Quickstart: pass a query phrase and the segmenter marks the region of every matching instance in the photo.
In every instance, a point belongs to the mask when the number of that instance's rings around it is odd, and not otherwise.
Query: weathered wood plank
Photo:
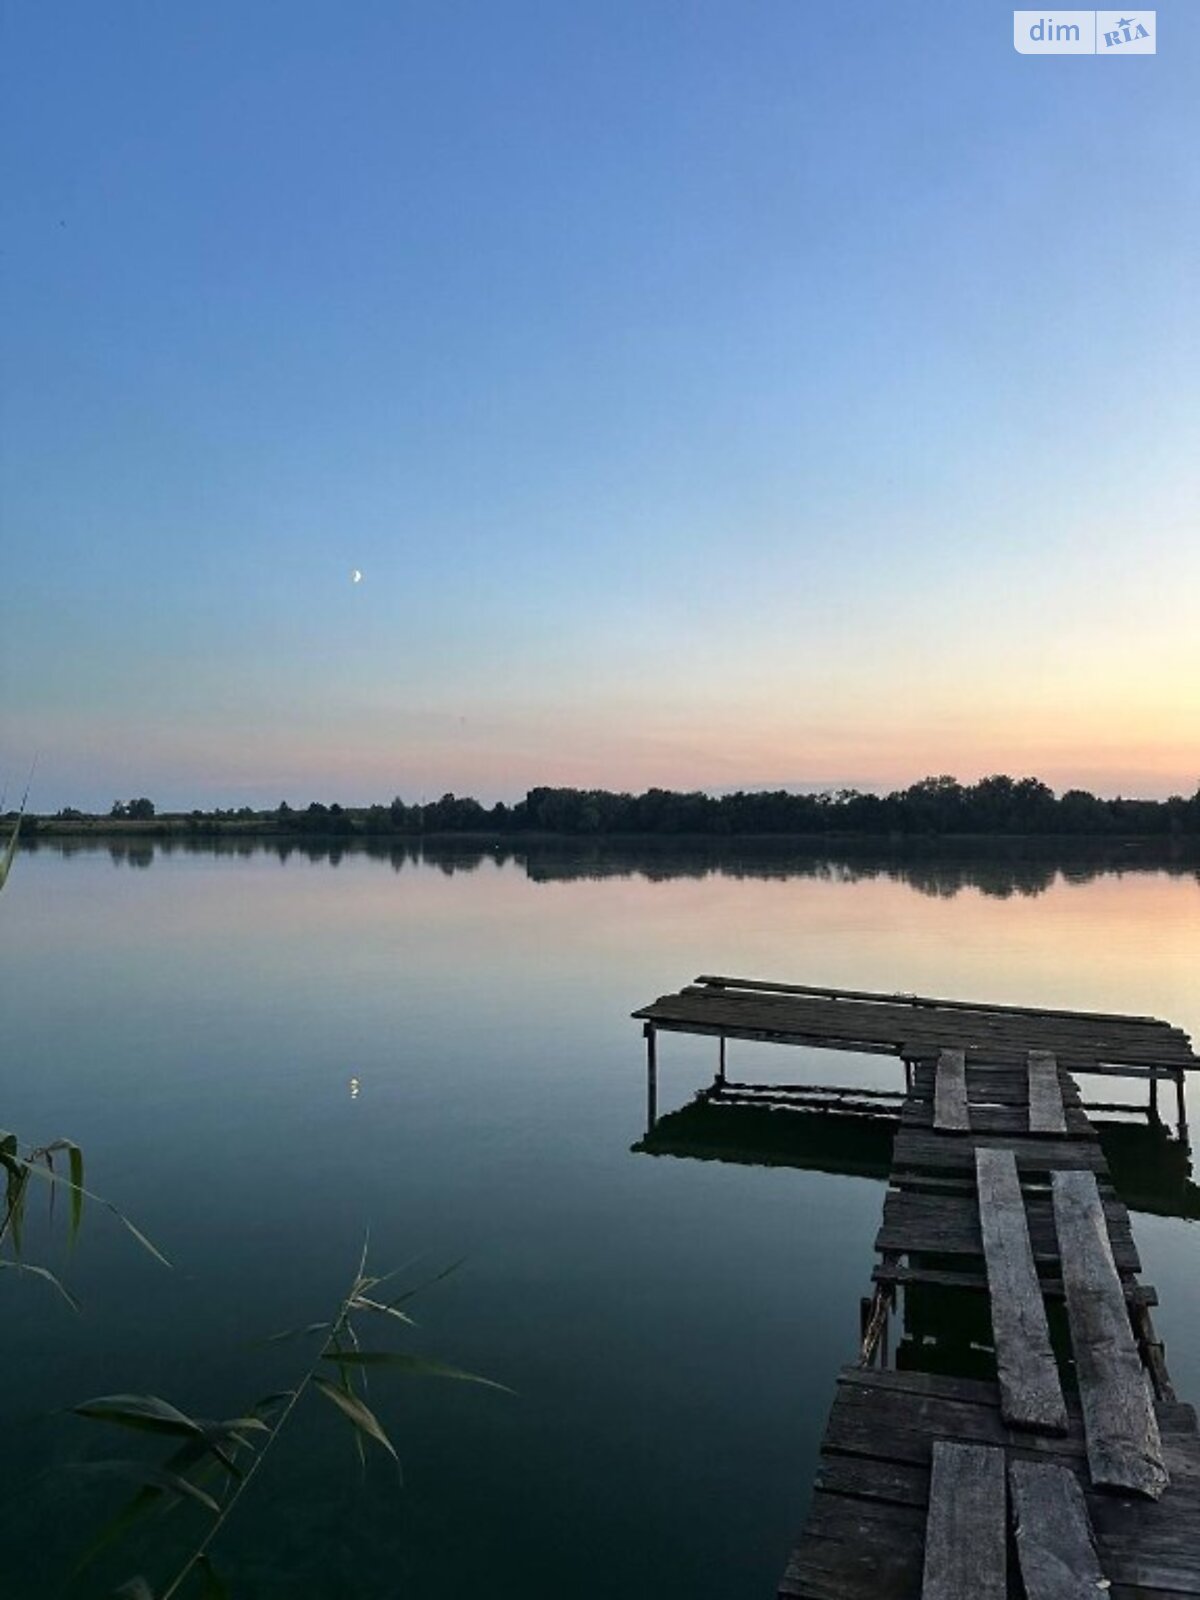
[[[941,1050],[938,1058],[935,1091],[933,1127],[941,1131],[966,1132],[971,1129],[966,1096],[964,1052],[960,1049]]]
[[[977,1204],[973,1196],[950,1193],[928,1194],[892,1188],[885,1196],[882,1225],[876,1237],[877,1251],[983,1257],[983,1242]],[[1056,1266],[1059,1259],[1059,1244],[1050,1197],[1030,1196],[1026,1203],[1027,1224],[1036,1261]],[[1102,1202],[1117,1268],[1122,1274],[1135,1274],[1141,1267],[1125,1206],[1111,1197]]]
[[[881,1369],[847,1365],[838,1370],[838,1398],[856,1392],[868,1399],[885,1395],[910,1396],[993,1413],[998,1437],[1014,1444],[1014,1436],[1004,1430],[999,1418],[999,1390],[994,1380],[956,1377],[907,1369]],[[1196,1466],[1185,1475],[1195,1480],[1200,1494],[1200,1436],[1195,1408],[1181,1401],[1159,1401],[1155,1408],[1163,1438],[1178,1435],[1194,1454]],[[1057,1450],[1062,1447],[1059,1440],[1020,1437],[1020,1448],[1038,1452],[1043,1448]],[[1078,1455],[1084,1455],[1082,1421],[1078,1406],[1067,1404],[1079,1440]],[[1144,1513],[1159,1514],[1145,1502],[1105,1499],[1107,1505],[1131,1504]],[[961,1437],[988,1443],[992,1434],[961,1434]],[[947,1429],[947,1436],[960,1437],[954,1429]]]
[[[984,1104],[1027,1106],[1029,1099],[1028,1064],[1026,1058],[1012,1065],[991,1061],[975,1061],[968,1057],[966,1071],[968,1101],[971,1105]],[[915,1101],[932,1101],[935,1071],[934,1062],[918,1062],[913,1066],[909,1096]],[[1081,1097],[1073,1079],[1059,1075],[1060,1089],[1064,1106],[1079,1106]]]
[[[972,1272],[911,1267],[894,1264],[885,1265],[879,1264],[872,1271],[872,1281],[879,1283],[954,1288],[983,1292],[989,1288],[986,1276]],[[1131,1280],[1122,1280],[1122,1287],[1130,1308],[1159,1305],[1157,1290],[1151,1285],[1143,1285]],[[1061,1277],[1038,1277],[1038,1283],[1043,1299],[1063,1299],[1064,1291]]]
[[[817,1490],[814,1494],[802,1541],[793,1552],[778,1589],[779,1600],[884,1600],[915,1594],[920,1580],[925,1517],[924,1506],[904,1506]]]
[[[908,1056],[931,1053],[962,1040],[961,1029],[914,1040],[908,1033],[898,1038],[895,1030],[843,1025],[835,1029],[782,1008],[752,1014],[740,1009],[697,1006],[677,997],[668,997],[631,1014],[639,1020],[651,1020],[661,1029],[706,1036],[765,1041],[814,1048]],[[1047,1040],[1054,1045],[1061,1066],[1075,1072],[1144,1078],[1172,1076],[1178,1068],[1200,1069],[1200,1060],[1181,1047],[1184,1054],[1168,1061],[1159,1053],[1077,1047]],[[1004,1046],[1003,1055],[1014,1064],[1023,1063],[1028,1040],[1014,1040]],[[970,1047],[998,1056],[1001,1052],[985,1041],[973,1041]]]
[[[1029,1132],[1036,1133],[1064,1135],[1067,1129],[1056,1058],[1052,1052],[1032,1049],[1028,1054],[1027,1068],[1028,1076]]]
[[[1054,1433],[1067,1432],[1067,1415],[1034,1261],[1016,1163],[1011,1151],[978,1149],[976,1158],[979,1211],[986,1266],[1003,1418],[1010,1426]]]
[[[1061,1251],[1063,1279],[1079,1383],[1091,1477],[1095,1484],[1159,1498],[1168,1482],[1148,1378],[1138,1355],[1094,1176],[1083,1172],[1055,1172],[1052,1177],[1054,1216]]]
[[[694,983],[715,987],[811,996],[840,1000],[855,1000],[951,1011],[965,1011],[1026,1017],[1057,1018],[1075,1022],[1098,1022],[1159,1027],[1171,1027],[1155,1018],[1133,1015],[1023,1006],[1013,1004],[935,998],[900,992],[861,991],[749,979],[718,975],[699,975]]]
[[[1105,1160],[1098,1141],[1074,1142],[1058,1147],[1036,1138],[972,1134],[969,1140],[957,1141],[941,1138],[930,1129],[901,1124],[893,1144],[893,1165],[898,1167],[973,1171],[975,1148],[999,1147],[1012,1149],[1022,1170],[1047,1172],[1054,1166],[1076,1166],[1098,1171],[1104,1170]]]
[[[982,1105],[967,1100],[970,1132],[1033,1138],[1045,1136],[1036,1134],[1029,1126],[1029,1113],[1026,1105]],[[899,1109],[901,1125],[917,1127],[937,1127],[936,1106],[932,1111],[928,1102],[906,1100]],[[1099,1136],[1081,1108],[1072,1108],[1065,1113],[1065,1131],[1073,1140],[1091,1142]]]
[[[1029,1047],[1057,1051],[1061,1064],[1088,1069],[1088,1063],[1105,1062],[1198,1068],[1200,1063],[1182,1032],[1160,1023],[1097,1022],[1068,1019],[1004,1017],[989,1013],[808,997],[769,989],[754,991],[702,986],[663,996],[634,1013],[639,1019],[690,1024],[722,1024],[731,1032],[738,1029],[760,1030],[781,1037],[802,1036],[831,1045],[850,1040],[872,1041],[874,1047],[919,1056],[967,1044],[1011,1053],[1019,1048],[1021,1062]]]
[[[1007,1591],[1005,1458],[1002,1450],[938,1440],[933,1445],[929,1508],[926,1526],[922,1600],[1004,1600]]]
[[[1026,1600],[1098,1600],[1107,1587],[1083,1496],[1076,1476],[1069,1468],[1051,1463],[1014,1460],[1008,1465],[1017,1551]]]

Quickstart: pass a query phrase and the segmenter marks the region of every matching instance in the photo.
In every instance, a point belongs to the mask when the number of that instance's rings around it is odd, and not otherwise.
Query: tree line
[[[830,792],[742,791],[721,795],[652,788],[641,794],[544,786],[529,789],[523,801],[486,806],[476,799],[447,793],[434,802],[407,803],[399,796],[387,804],[353,807],[315,802],[298,809],[283,801],[273,809],[236,808],[161,814],[158,819],[198,831],[231,826],[283,833],[331,836],[454,833],[513,834],[546,833],[576,836],[667,835],[735,836],[756,834],[901,836],[1008,835],[1175,836],[1200,834],[1200,783],[1192,797],[1173,796],[1165,800],[1103,798],[1078,788],[1057,794],[1040,779],[993,775],[966,785],[949,776],[930,777],[884,795],[848,789]],[[144,798],[113,805],[112,817],[143,822],[156,817],[153,802]],[[58,814],[58,821],[85,820],[69,808]]]

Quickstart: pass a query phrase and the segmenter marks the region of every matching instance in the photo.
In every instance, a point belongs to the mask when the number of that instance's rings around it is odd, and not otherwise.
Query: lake
[[[637,1152],[647,1121],[644,1046],[631,1010],[703,972],[1161,1016],[1200,1037],[1200,867],[1135,851],[1029,856],[1014,848],[842,853],[764,841],[721,845],[536,843],[516,850],[453,844],[362,850],[43,845],[20,854],[0,904],[5,1039],[2,1123],[30,1143],[69,1134],[85,1148],[88,1184],[128,1213],[174,1263],[161,1268],[98,1206],[88,1206],[78,1247],[67,1261],[61,1209],[52,1234],[34,1218],[26,1253],[59,1269],[82,1302],[77,1316],[43,1284],[5,1273],[0,1369],[5,1596],[44,1595],[128,1491],[72,1464],[160,1450],[62,1411],[96,1394],[152,1391],[199,1415],[228,1416],[300,1377],[312,1340],[262,1346],[264,1336],[331,1315],[352,1276],[368,1229],[371,1264],[413,1284],[462,1263],[411,1303],[418,1329],[379,1329],[375,1341],[435,1356],[507,1384],[515,1393],[396,1375],[371,1378],[371,1401],[402,1456],[404,1485],[378,1449],[361,1472],[347,1423],[317,1395],[305,1399],[214,1551],[237,1600],[498,1597],[770,1597],[801,1523],[837,1367],[854,1356],[884,1187],[872,1176]],[[1200,1401],[1200,1231],[1192,1220],[1134,1211],[1134,1227],[1180,1397]],[[730,1076],[900,1087],[899,1062],[733,1042]],[[713,1040],[660,1038],[659,1111],[683,1106],[714,1074]],[[162,1573],[186,1509],[76,1591],[107,1593],[99,1578]],[[1145,1086],[1105,1079],[1098,1096],[1144,1102]]]

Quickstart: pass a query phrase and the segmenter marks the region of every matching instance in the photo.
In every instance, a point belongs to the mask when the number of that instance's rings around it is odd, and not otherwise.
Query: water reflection
[[[1096,1126],[1117,1192],[1131,1210],[1191,1220],[1200,1220],[1200,1187],[1193,1179],[1193,1165],[1185,1127],[1174,1138],[1162,1123],[1150,1117],[1145,1126],[1135,1122],[1096,1122]]]
[[[142,840],[129,840],[131,841],[110,843],[108,847],[109,856],[114,866],[122,866],[126,865],[137,868],[146,868],[152,865],[155,855],[155,846],[153,842]]]
[[[636,1153],[767,1166],[781,1166],[882,1180],[888,1178],[896,1117],[782,1108],[778,1103],[747,1104],[723,1099],[719,1092],[708,1091],[691,1103],[660,1117],[632,1149]]]
[[[653,1030],[647,1030],[648,1121],[645,1136],[632,1146],[632,1153],[803,1170],[888,1182],[891,1169],[893,1136],[899,1124],[899,1095],[859,1089],[728,1082],[723,1047],[717,1076],[688,1105],[657,1116],[657,1067]],[[995,1380],[997,1372],[990,1308],[981,1263],[966,1263],[960,1258],[910,1254],[908,1262],[935,1278],[944,1273],[947,1282],[917,1281],[877,1289],[860,1301],[860,1335],[874,1365],[964,1378]],[[1161,1124],[1154,1101],[1127,1114],[1137,1120],[1095,1121],[1117,1193],[1132,1211],[1190,1220],[1200,1219],[1200,1186],[1194,1181],[1185,1121],[1174,1136]],[[1068,1323],[1060,1297],[1046,1300],[1049,1331],[1067,1390],[1074,1386],[1075,1377]]]
[[[386,861],[395,872],[414,865],[432,866],[448,876],[514,864],[534,883],[636,878],[651,882],[716,877],[759,880],[798,879],[851,884],[879,880],[899,882],[925,896],[946,900],[969,888],[991,898],[1036,897],[1060,883],[1082,885],[1104,876],[1158,871],[1200,883],[1200,841],[1184,839],[1112,842],[1093,840],[929,840],[805,842],[783,839],[638,840],[411,838],[346,841],[332,838],[199,835],[31,839],[25,848],[69,857],[104,847],[115,864],[149,867],[157,856],[189,853],[242,859],[266,853],[283,862],[295,858],[337,866],[348,856]]]
[[[885,1092],[754,1083],[729,1084],[720,1075],[682,1108],[657,1116],[656,1067],[652,1054],[647,1065],[648,1114],[646,1135],[631,1147],[633,1153],[764,1166],[780,1166],[886,1181],[890,1171],[893,1140],[901,1096]],[[1200,1220],[1200,1186],[1195,1181],[1185,1122],[1172,1134],[1150,1109],[1129,1108],[1137,1120],[1094,1120],[1115,1187],[1129,1210],[1187,1220]]]

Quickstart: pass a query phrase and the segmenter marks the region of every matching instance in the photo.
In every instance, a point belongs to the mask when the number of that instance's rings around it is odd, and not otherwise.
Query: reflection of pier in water
[[[648,1126],[636,1152],[844,1173],[887,1182],[872,1296],[862,1302],[860,1359],[840,1373],[808,1519],[778,1591],[787,1600],[1058,1599],[1109,1589],[1114,1600],[1165,1600],[1200,1595],[1200,1442],[1194,1410],[1176,1399],[1151,1316],[1156,1291],[1139,1281],[1140,1265],[1126,1207],[1183,1218],[1200,1217],[1200,1189],[1192,1179],[1183,1079],[1200,1064],[1180,1031],[1150,1019],[947,1002],[708,978],[633,1014],[645,1022]],[[894,1054],[904,1062],[904,1090],[744,1082],[727,1071],[730,1038]],[[717,1075],[690,1105],[658,1116],[658,1033],[663,1030],[710,1035],[717,1040]],[[1133,1120],[1091,1122],[1075,1074],[1136,1077],[1149,1085],[1146,1105],[1092,1107]],[[1174,1135],[1161,1122],[1157,1087],[1163,1078],[1175,1085],[1177,1114]]]
[[[895,1130],[899,1127],[905,1092],[837,1086],[737,1082],[718,1076],[683,1107],[659,1115],[656,1058],[647,1063],[647,1126],[645,1136],[632,1147],[635,1153],[768,1166],[780,1166],[882,1180],[889,1177]],[[1105,1102],[1103,1110],[1119,1110],[1133,1120],[1102,1120],[1091,1117],[1118,1194],[1131,1211],[1200,1221],[1200,1185],[1194,1179],[1186,1118],[1169,1131],[1152,1105],[1115,1107]],[[1091,1115],[1098,1107],[1081,1099],[1080,1107]]]

